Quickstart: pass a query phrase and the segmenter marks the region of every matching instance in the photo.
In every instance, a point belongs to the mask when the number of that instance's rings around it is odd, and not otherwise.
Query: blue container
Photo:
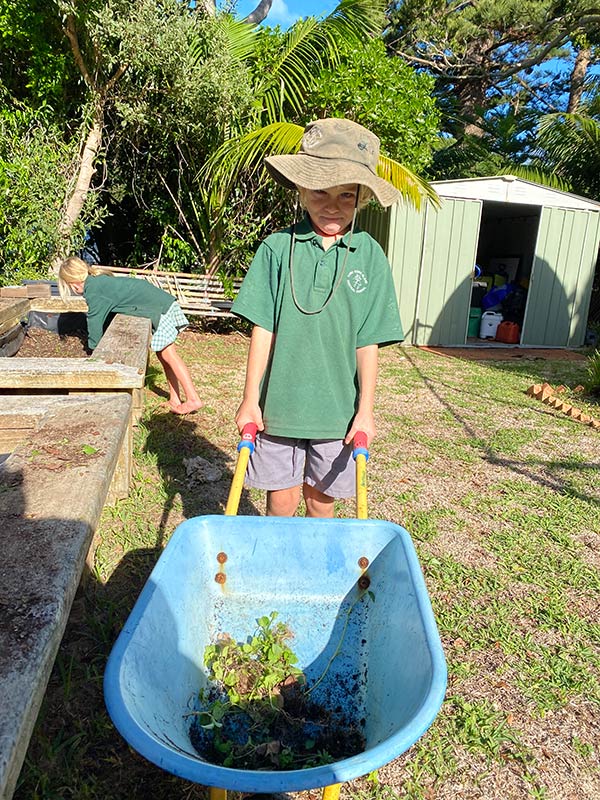
[[[380,520],[206,516],[188,520],[177,528],[150,576],[111,653],[104,677],[105,699],[110,716],[125,739],[147,759],[175,775],[200,784],[245,792],[299,791],[352,780],[386,764],[408,749],[430,727],[444,699],[447,667],[418,560],[408,532],[399,526]],[[331,708],[341,704],[365,734],[366,750],[357,755],[320,767],[282,771],[243,770],[219,766],[203,760],[190,743],[189,730],[200,689],[209,685],[203,658],[204,648],[224,631],[240,642],[255,630],[257,618],[276,610],[295,635],[290,643],[310,684],[327,671],[311,698]],[[368,592],[358,588],[358,579],[368,579]],[[369,560],[365,570],[358,563],[363,557]],[[216,558],[221,552],[227,556],[223,565]],[[226,578],[223,584],[215,580],[217,574]]]

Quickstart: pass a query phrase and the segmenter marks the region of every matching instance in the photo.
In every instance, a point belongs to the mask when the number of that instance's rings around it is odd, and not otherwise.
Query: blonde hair
[[[374,193],[367,187],[359,183],[359,189],[357,203],[357,210],[359,211],[363,209],[367,204],[374,197]],[[306,193],[311,190],[296,184],[296,186],[299,196],[299,201],[302,208],[306,210]],[[330,189],[334,187],[326,187]]]
[[[89,275],[95,275],[102,274],[103,270],[90,266],[79,257],[72,256],[64,260],[59,268],[58,277],[58,284],[60,296],[64,300],[68,299],[71,295],[71,291],[70,284],[75,283],[84,282]]]

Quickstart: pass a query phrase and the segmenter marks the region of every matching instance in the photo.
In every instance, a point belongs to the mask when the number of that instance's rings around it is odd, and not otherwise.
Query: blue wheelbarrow
[[[323,788],[323,800],[337,800],[342,783],[370,773],[405,752],[431,725],[442,703],[446,686],[446,665],[424,580],[410,536],[404,528],[386,521],[366,519],[366,439],[355,438],[357,518],[341,520],[236,516],[247,461],[252,451],[255,431],[244,430],[225,516],[194,517],[178,526],[155,566],[111,652],[104,676],[105,702],[115,726],[131,746],[151,762],[179,777],[210,787],[211,800],[225,800],[227,790],[265,794]],[[203,663],[204,649],[225,631],[236,641],[244,641],[260,617],[275,610],[294,633],[293,648],[315,698],[326,707],[343,709],[364,734],[365,750],[332,763],[301,769],[277,770],[238,769],[211,763],[196,752],[190,737],[191,722],[199,710],[199,690],[208,689],[208,672]]]

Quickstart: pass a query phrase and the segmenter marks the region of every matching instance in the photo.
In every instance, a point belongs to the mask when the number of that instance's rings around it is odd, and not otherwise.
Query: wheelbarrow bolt
[[[368,575],[364,575],[360,577],[358,581],[358,585],[359,589],[363,590],[363,591],[369,588],[371,582],[369,577]]]
[[[225,584],[226,580],[226,575],[221,572],[216,574],[214,580],[219,584]]]
[[[217,555],[216,559],[219,564],[223,564],[227,562],[228,557],[226,553],[224,552],[219,552]]]
[[[358,559],[358,566],[362,569],[366,569],[369,565],[369,559],[363,556]]]

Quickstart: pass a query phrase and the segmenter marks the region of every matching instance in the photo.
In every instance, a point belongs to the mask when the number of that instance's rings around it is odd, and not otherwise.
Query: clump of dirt
[[[196,716],[190,728],[190,739],[197,752],[209,762],[238,769],[261,770],[285,770],[309,768],[344,759],[364,751],[365,739],[358,726],[324,707],[308,700],[303,686],[296,681],[291,681],[287,685],[276,687],[278,700],[275,704],[267,700],[253,701],[228,710],[218,722],[219,727],[203,725],[203,714]],[[227,695],[213,688],[208,697],[209,703],[227,705]]]
[[[87,330],[73,330],[63,334],[35,327],[28,327],[22,344],[17,354],[19,358],[61,357],[82,358],[89,356],[92,351],[88,347],[87,343],[88,337]]]

